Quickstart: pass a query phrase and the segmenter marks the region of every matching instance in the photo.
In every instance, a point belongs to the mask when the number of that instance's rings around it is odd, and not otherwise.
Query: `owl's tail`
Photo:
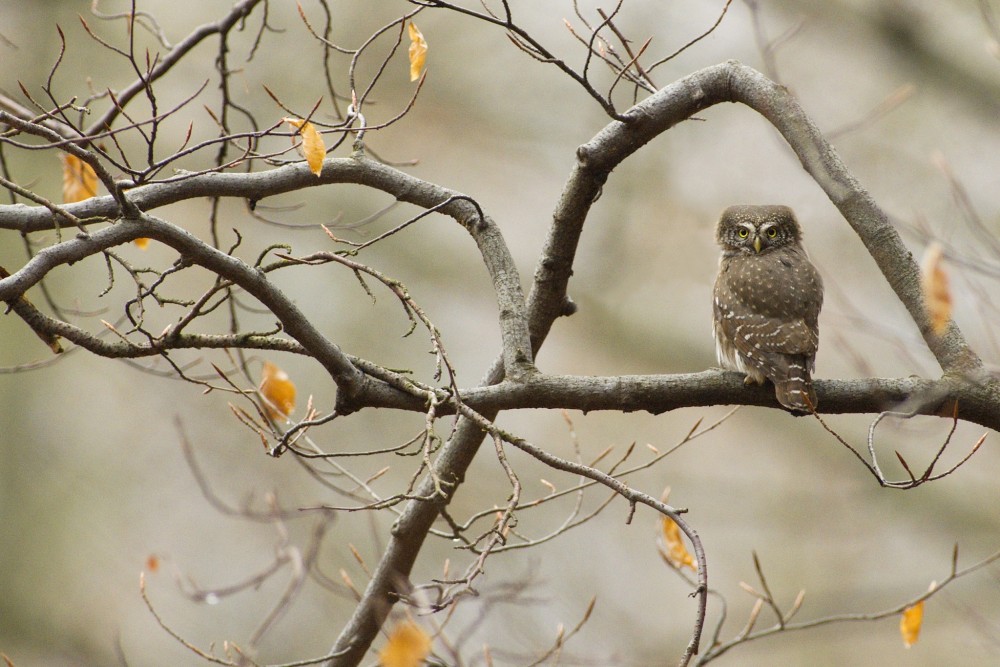
[[[804,360],[796,360],[788,363],[787,376],[783,379],[774,380],[777,401],[786,408],[795,412],[810,413],[814,411],[819,403],[814,390],[810,373]]]

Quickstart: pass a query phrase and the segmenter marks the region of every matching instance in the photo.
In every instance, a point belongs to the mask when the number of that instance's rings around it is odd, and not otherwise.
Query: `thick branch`
[[[782,409],[768,386],[745,386],[741,373],[714,369],[697,373],[662,375],[637,375],[608,377],[535,375],[525,383],[502,382],[495,385],[461,390],[462,401],[480,413],[521,409],[573,409],[585,412],[604,410],[620,412],[642,411],[658,414],[681,408],[742,405]],[[869,378],[857,380],[815,380],[815,388],[821,400],[822,414],[870,414],[893,410],[951,417],[953,402],[958,401],[960,419],[1000,431],[1000,397],[994,387],[971,384],[947,379],[933,380],[910,378]],[[412,395],[373,387],[373,393],[354,395],[355,407],[393,408],[421,412],[425,410],[424,401]],[[453,414],[455,405],[442,393],[439,414]]]
[[[352,667],[361,663],[399,597],[409,591],[412,568],[425,540],[441,508],[446,506],[457,488],[464,480],[464,475],[472,461],[484,436],[484,432],[469,418],[462,418],[453,434],[435,462],[435,474],[441,481],[446,497],[438,497],[433,501],[411,500],[393,525],[390,538],[365,590],[350,619],[341,632],[330,653],[338,655],[327,663],[328,667]],[[416,492],[419,497],[433,497],[436,491],[433,475],[427,475]],[[482,415],[491,421],[496,414]]]

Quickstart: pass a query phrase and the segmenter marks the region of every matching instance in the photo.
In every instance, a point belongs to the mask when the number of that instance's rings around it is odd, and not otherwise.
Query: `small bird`
[[[822,281],[801,243],[801,229],[791,209],[780,205],[739,205],[726,208],[717,225],[716,240],[723,249],[714,290],[713,325],[718,360],[722,367],[746,373],[745,384],[773,382],[778,403],[797,414],[815,411],[818,401],[811,380],[819,340],[818,319],[823,299]]]

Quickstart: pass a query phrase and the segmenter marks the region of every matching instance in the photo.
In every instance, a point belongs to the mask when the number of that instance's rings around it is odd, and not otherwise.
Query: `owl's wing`
[[[803,318],[789,321],[758,315],[751,315],[734,323],[732,338],[738,350],[749,357],[751,352],[764,353],[774,353],[786,355],[814,355],[818,348],[818,332],[814,327],[810,327]]]
[[[811,372],[818,344],[818,332],[802,319],[787,321],[754,313],[730,314],[729,318],[722,316],[718,321],[725,335],[748,364],[757,369],[771,380],[785,376],[789,363],[799,363]]]
[[[815,326],[807,323],[805,319],[800,318],[789,321],[752,312],[724,312],[716,307],[716,319],[726,336],[744,356],[751,356],[755,353],[774,353],[788,355],[814,355],[818,348],[818,332]]]

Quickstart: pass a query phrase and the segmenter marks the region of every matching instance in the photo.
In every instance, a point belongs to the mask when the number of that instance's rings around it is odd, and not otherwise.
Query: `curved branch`
[[[504,363],[507,376],[514,379],[525,377],[533,371],[533,358],[526,325],[525,302],[517,269],[499,227],[470,197],[430,183],[368,158],[358,156],[350,158],[330,158],[325,161],[321,175],[317,177],[301,162],[262,172],[248,173],[207,173],[174,182],[150,184],[129,191],[129,201],[143,212],[180,201],[207,196],[244,198],[253,201],[318,185],[355,184],[374,188],[393,195],[397,200],[429,209],[433,208],[459,222],[475,240],[491,279],[497,296]],[[0,227],[28,233],[56,228],[60,221],[51,210],[41,206],[1,205],[0,210]],[[87,224],[118,216],[118,204],[111,196],[101,196],[61,208]],[[0,282],[0,300],[15,299],[45,274],[40,272],[34,279],[27,279],[27,267]],[[74,251],[57,251],[75,261],[83,247],[78,242]],[[129,240],[127,234],[110,238]],[[100,250],[86,245],[90,250],[81,256]]]
[[[543,289],[530,297],[546,300],[545,317],[531,323],[533,336],[540,333],[545,320],[561,309],[579,234],[590,207],[612,170],[631,154],[663,132],[708,107],[725,102],[740,102],[761,114],[780,132],[803,166],[841,212],[862,241],[885,278],[912,317],[923,338],[946,374],[982,379],[982,364],[953,321],[943,336],[936,335],[931,328],[920,286],[920,269],[882,209],[850,173],[834,150],[788,90],[766,78],[763,74],[734,60],[697,71],[666,87],[624,113],[626,122],[612,122],[589,142],[578,149],[578,160],[556,212],[546,253],[556,261],[552,267],[540,265],[535,284]],[[543,271],[548,279],[540,283],[538,277]]]

